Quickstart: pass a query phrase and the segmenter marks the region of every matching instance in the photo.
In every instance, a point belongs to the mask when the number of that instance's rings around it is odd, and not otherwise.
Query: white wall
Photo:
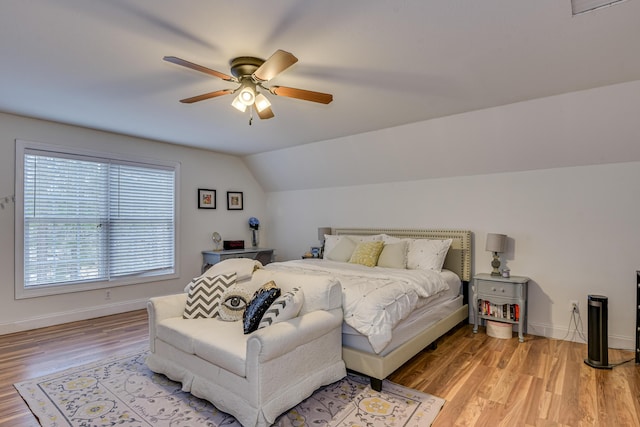
[[[569,300],[579,300],[585,333],[587,317],[586,303],[589,293],[609,296],[609,334],[611,346],[633,349],[635,318],[635,271],[640,268],[640,220],[640,127],[637,119],[640,108],[640,80],[503,106],[288,149],[248,156],[245,160],[267,191],[270,226],[267,234],[281,259],[296,258],[317,243],[316,229],[323,226],[350,227],[440,228],[445,227],[471,229],[475,237],[474,272],[488,272],[491,255],[483,250],[487,232],[507,233],[512,239],[506,262],[514,274],[531,276],[529,333],[551,337],[573,339],[578,336],[566,334],[570,325]]]
[[[640,128],[637,117],[640,110],[640,80],[627,83],[608,86],[475,111],[306,145],[247,156],[245,160],[266,191],[277,191],[409,181],[424,179],[528,170],[634,161],[640,161]]]
[[[121,153],[165,160],[172,160],[181,162],[180,191],[180,206],[179,279],[110,288],[111,299],[105,300],[106,290],[82,292],[46,297],[14,300],[14,206],[11,202],[0,213],[0,334],[74,320],[85,319],[144,307],[148,297],[181,291],[190,280],[200,272],[202,259],[200,251],[212,249],[211,233],[218,230],[225,239],[243,239],[250,242],[250,233],[247,221],[250,216],[265,217],[266,197],[260,186],[238,157],[162,143],[6,114],[0,114],[0,199],[14,194],[15,154],[15,140],[19,139],[77,147],[103,152]],[[197,210],[197,188],[217,189],[217,210]],[[226,192],[230,191],[244,191],[244,211],[226,211]],[[263,244],[268,244],[266,237],[262,236]]]
[[[626,163],[450,178],[300,191],[273,192],[268,195],[269,218],[278,218],[269,230],[270,243],[277,248],[280,260],[297,258],[311,246],[317,246],[317,228],[325,226],[343,227],[439,228],[468,229],[473,231],[473,273],[490,272],[491,254],[484,250],[486,234],[492,231],[509,235],[508,252],[503,255],[503,265],[510,267],[512,274],[531,277],[529,292],[529,334],[572,339],[574,334],[566,337],[570,319],[568,300],[579,300],[585,334],[587,330],[587,294],[599,294],[609,297],[609,342],[612,347],[632,349],[635,325],[635,271],[640,268],[640,220],[640,162]]]

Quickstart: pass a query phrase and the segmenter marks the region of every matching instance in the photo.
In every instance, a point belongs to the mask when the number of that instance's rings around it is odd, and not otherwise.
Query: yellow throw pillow
[[[349,261],[351,263],[359,264],[371,267],[377,266],[376,265],[379,257],[385,243],[381,241],[371,241],[369,242],[363,242],[358,244],[355,249]]]

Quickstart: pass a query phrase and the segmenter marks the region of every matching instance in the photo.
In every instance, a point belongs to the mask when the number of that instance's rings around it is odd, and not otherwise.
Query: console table
[[[202,274],[211,266],[223,260],[234,258],[248,258],[260,261],[264,266],[272,261],[274,249],[264,248],[249,248],[245,249],[212,251],[202,251],[203,260],[202,269]]]

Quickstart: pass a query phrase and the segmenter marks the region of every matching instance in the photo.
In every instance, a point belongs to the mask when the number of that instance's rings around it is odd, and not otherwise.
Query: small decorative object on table
[[[249,220],[249,226],[252,232],[252,247],[258,247],[259,243],[259,237],[258,232],[260,224],[259,220],[255,217],[251,217]]]
[[[222,240],[222,239],[221,235],[217,232],[213,232],[212,237],[212,239],[214,243],[214,251],[219,251],[220,249],[220,244]]]

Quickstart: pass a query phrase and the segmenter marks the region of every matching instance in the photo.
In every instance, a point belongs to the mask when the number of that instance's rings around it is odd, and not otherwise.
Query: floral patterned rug
[[[216,409],[212,404],[181,391],[181,385],[151,371],[145,366],[146,352],[116,357],[16,384],[16,388],[42,426],[49,427],[74,426],[179,426],[242,427],[233,417]],[[280,426],[409,426],[430,426],[445,402],[443,399],[401,386],[384,380],[382,392],[375,392],[369,387],[367,378],[349,374],[346,378],[318,390],[310,397],[278,418],[275,425]]]

